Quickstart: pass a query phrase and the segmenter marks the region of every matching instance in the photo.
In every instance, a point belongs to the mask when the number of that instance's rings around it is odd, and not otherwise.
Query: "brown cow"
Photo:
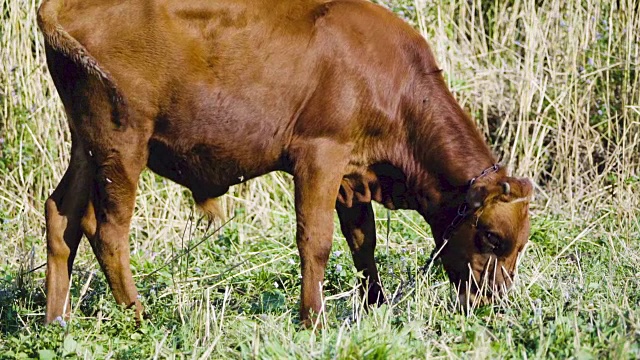
[[[459,289],[462,300],[477,296],[479,282],[485,278],[494,294],[511,286],[518,255],[527,241],[529,230],[528,205],[532,187],[528,180],[508,177],[505,169],[492,166],[497,162],[474,124],[451,95],[427,43],[416,31],[380,6],[361,0],[156,0],[45,0],[38,13],[38,23],[44,35],[48,66],[67,113],[72,138],[71,163],[46,205],[48,266],[46,284],[47,299],[46,322],[68,315],[67,297],[71,268],[82,233],[88,238],[118,303],[134,307],[139,318],[142,310],[130,268],[128,236],[138,178],[145,167],[190,189],[196,202],[208,213],[216,213],[216,199],[240,181],[278,170],[294,175],[298,246],[302,268],[301,319],[309,324],[311,312],[322,311],[321,283],[332,244],[333,212],[336,208],[342,229],[351,249],[355,265],[366,277],[362,288],[370,303],[385,301],[373,256],[376,240],[372,199],[391,209],[415,209],[431,226],[448,277]]]

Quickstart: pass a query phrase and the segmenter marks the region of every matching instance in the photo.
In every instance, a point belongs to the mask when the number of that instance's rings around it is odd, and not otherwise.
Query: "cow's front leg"
[[[297,243],[301,260],[302,283],[300,309],[300,319],[307,326],[312,325],[319,318],[310,318],[310,312],[318,315],[323,311],[322,292],[322,284],[324,280],[325,267],[331,250],[333,230],[333,211],[340,183],[348,157],[349,146],[335,143],[326,139],[320,140],[307,140],[293,151],[295,161],[294,170],[295,196],[297,227]]]
[[[341,230],[349,245],[355,266],[358,271],[362,271],[364,277],[361,284],[361,295],[365,297],[368,305],[381,304],[386,301],[382,288],[374,257],[376,244],[375,218],[371,203],[354,203],[350,208],[338,202],[336,202],[336,208],[340,222]]]

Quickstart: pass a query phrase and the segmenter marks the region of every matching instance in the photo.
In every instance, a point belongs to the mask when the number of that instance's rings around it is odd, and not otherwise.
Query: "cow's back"
[[[330,2],[309,0],[289,1],[220,1],[145,0],[141,1],[85,1],[66,5],[60,16],[61,25],[89,51],[112,75],[127,101],[131,126],[151,131],[149,168],[192,189],[201,188],[211,189],[203,197],[215,196],[225,191],[227,186],[275,170],[289,170],[287,149],[294,139],[327,137],[354,143],[352,163],[362,166],[385,159],[385,140],[398,141],[393,135],[401,131],[402,98],[411,85],[415,67],[433,60],[428,47],[415,31],[385,10],[365,1],[347,0]]]

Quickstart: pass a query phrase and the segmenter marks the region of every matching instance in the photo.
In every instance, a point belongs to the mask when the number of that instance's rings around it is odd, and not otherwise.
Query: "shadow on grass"
[[[44,323],[44,315],[46,307],[46,300],[44,278],[37,277],[35,272],[8,272],[0,282],[0,334],[5,335],[16,335],[36,324],[40,325]],[[83,315],[92,316],[96,314],[99,300],[109,289],[104,279],[96,276],[89,271],[82,269],[75,269],[73,273],[73,284],[71,288],[71,299],[78,299],[82,288],[86,283],[89,290],[83,294],[79,309]],[[74,307],[78,304],[72,301]]]
[[[44,289],[44,282],[33,279],[33,274],[25,274],[21,272],[15,273],[7,272],[0,281],[0,332],[3,336],[19,333],[29,326],[31,319],[25,319],[26,314],[35,314],[43,312],[46,304]]]

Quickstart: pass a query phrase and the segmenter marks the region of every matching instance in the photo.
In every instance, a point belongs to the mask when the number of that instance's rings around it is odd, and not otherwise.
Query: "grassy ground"
[[[223,202],[231,221],[208,239],[187,191],[146,171],[142,177],[131,235],[132,265],[138,286],[151,320],[135,329],[131,313],[116,306],[86,241],[81,246],[72,281],[73,316],[66,324],[43,327],[44,269],[27,272],[45,262],[43,204],[67,166],[70,144],[61,105],[45,69],[43,50],[34,20],[37,3],[31,0],[0,0],[0,358],[239,358],[551,358],[640,358],[640,72],[640,17],[637,0],[605,1],[482,1],[477,0],[379,1],[420,29],[430,41],[451,86],[461,103],[478,121],[497,154],[518,175],[531,177],[537,184],[530,247],[521,267],[518,285],[504,302],[462,314],[455,312],[447,280],[439,266],[418,279],[415,290],[396,304],[363,313],[354,288],[357,279],[345,241],[337,230],[325,286],[327,310],[324,328],[315,332],[301,329],[296,319],[299,288],[299,262],[295,246],[291,179],[281,174],[271,174],[233,189]],[[379,245],[377,257],[388,292],[393,292],[423,264],[433,245],[428,228],[415,212],[392,212],[387,224],[387,211],[377,206]],[[195,246],[188,255],[169,260]]]

